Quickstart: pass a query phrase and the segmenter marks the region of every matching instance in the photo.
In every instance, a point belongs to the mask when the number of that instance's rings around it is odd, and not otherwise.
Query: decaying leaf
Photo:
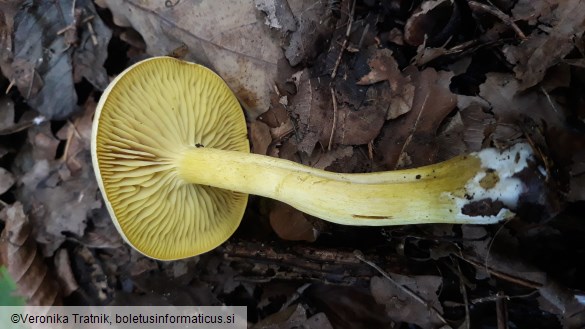
[[[480,95],[484,100],[488,102],[499,123],[508,123],[517,124],[522,115],[528,116],[537,122],[545,121],[548,127],[558,127],[563,125],[564,115],[559,109],[562,108],[553,98],[550,98],[541,92],[521,92],[520,84],[512,75],[505,73],[487,73],[486,80],[480,87]]]
[[[298,150],[310,155],[318,143],[329,148],[336,144],[347,145],[361,145],[369,143],[377,136],[383,124],[386,113],[386,107],[382,107],[381,101],[374,100],[373,104],[365,104],[354,109],[353,105],[339,99],[340,96],[348,97],[341,92],[328,86],[328,79],[322,78],[309,78],[310,71],[305,69],[298,79],[298,93],[292,98],[290,108],[294,119],[296,119],[299,139]],[[355,82],[342,81],[342,83],[351,84],[355,89]],[[360,103],[360,100],[353,100],[352,102]]]
[[[272,228],[281,239],[292,241],[306,241],[313,242],[317,239],[319,232],[307,218],[305,214],[286,204],[274,201],[272,205],[270,213],[270,223]]]
[[[99,89],[104,89],[109,82],[103,65],[107,56],[107,47],[111,33],[98,16],[91,0],[60,0],[53,2],[42,2],[37,5],[21,7],[14,20],[14,47],[11,77],[30,106],[49,118],[64,119],[76,109],[77,96],[74,87],[74,72],[79,77],[85,77]],[[76,38],[73,42],[69,40],[64,35],[66,31],[73,31]],[[91,21],[81,24],[83,20],[93,15]],[[85,24],[92,24],[91,29]],[[74,14],[76,9],[80,15]]]
[[[86,113],[75,119],[67,135],[69,147],[65,147],[65,153],[62,158],[56,159],[59,140],[54,137],[48,123],[33,127],[28,130],[28,147],[23,148],[17,156],[15,171],[19,173],[18,185],[15,193],[26,209],[30,209],[31,220],[34,224],[34,234],[37,242],[41,243],[44,255],[51,255],[66,239],[66,233],[76,236],[83,236],[87,223],[87,217],[89,212],[102,206],[92,168],[89,147],[92,107],[88,106]]]
[[[442,283],[441,277],[435,276],[417,276],[411,277],[395,274],[389,274],[395,282],[418,296],[428,304],[426,305],[414,299],[412,295],[408,293],[402,288],[382,277],[372,277],[370,285],[371,292],[377,303],[385,305],[387,315],[395,321],[400,321],[415,324],[423,328],[435,328],[441,326],[443,323],[436,315],[428,309],[429,306],[442,313],[442,307],[438,299],[437,293]]]
[[[4,208],[0,213],[0,218],[5,222],[5,227],[1,234],[0,243],[0,253],[1,263],[7,267],[8,272],[18,285],[18,295],[24,297],[28,305],[40,305],[44,306],[61,305],[62,301],[60,288],[44,261],[41,253],[37,251],[37,245],[32,233],[32,228],[27,215],[24,212],[22,204],[18,202]]]
[[[15,181],[14,177],[10,172],[5,169],[0,167],[0,195],[3,194],[14,185]]]
[[[167,54],[181,44],[186,44],[190,52],[185,56],[186,60],[197,62],[214,69],[230,86],[246,109],[248,117],[253,119],[267,110],[270,104],[270,87],[276,79],[277,63],[283,56],[278,37],[274,36],[267,25],[257,17],[261,14],[252,1],[245,0],[231,1],[203,1],[199,2],[181,1],[173,6],[165,7],[165,1],[151,1],[131,0],[127,1],[107,0],[105,2],[118,22],[126,22],[142,35],[147,46],[147,53],[154,56]]]
[[[444,27],[438,24],[444,24],[450,20],[444,18],[444,15],[448,17],[451,13],[454,2],[453,0],[433,0],[422,2],[420,6],[416,9],[414,14],[410,16],[405,25],[404,30],[404,39],[409,45],[418,46],[425,43],[425,39],[429,36],[434,37],[441,34],[440,32]],[[436,40],[440,43],[445,40]]]
[[[540,25],[529,35],[527,40],[516,46],[507,46],[504,51],[507,59],[515,65],[514,70],[516,78],[520,80],[519,89],[524,90],[541,82],[549,68],[556,64],[574,48],[574,40],[582,37],[585,27],[585,3],[580,0],[561,1],[554,5],[544,1],[531,1],[529,5],[524,1],[520,1],[520,6],[515,12],[518,16],[532,20],[537,18]],[[527,5],[532,8],[527,10]]]
[[[272,143],[272,139],[269,126],[261,121],[255,120],[249,126],[249,130],[250,142],[252,147],[252,151],[257,154],[262,154],[266,156],[269,145]]]
[[[255,7],[266,14],[265,24],[275,29],[278,29],[285,33],[291,31],[296,31],[297,27],[297,23],[287,0],[255,0]]]
[[[336,161],[342,162],[344,164],[348,163],[347,159],[351,158],[354,152],[354,148],[350,146],[340,146],[336,148],[325,152],[321,152],[315,151],[312,156],[310,160],[310,166],[316,168],[326,170]],[[344,172],[351,172],[351,168],[345,168],[349,170],[344,170]]]
[[[325,46],[318,40],[323,40],[328,38],[332,32],[335,22],[332,16],[331,8],[326,1],[302,0],[300,1],[288,1],[297,21],[297,27],[291,34],[286,47],[284,53],[291,66],[295,66],[304,61],[310,60],[316,57]]]
[[[55,269],[57,273],[57,278],[63,290],[63,294],[65,297],[68,296],[79,288],[79,286],[76,280],[72,270],[69,255],[65,249],[59,249],[55,254],[54,260],[55,264]]]
[[[381,162],[388,168],[394,169],[411,166],[419,166],[433,163],[437,154],[437,150],[435,137],[439,127],[447,115],[453,111],[456,105],[456,97],[449,91],[449,84],[452,74],[444,71],[437,72],[430,67],[420,72],[414,67],[408,67],[404,72],[410,77],[415,88],[412,110],[404,115],[386,123],[383,129],[377,152],[382,158]]]
[[[297,328],[312,329],[334,329],[324,313],[319,313],[307,318],[306,311],[301,304],[296,304],[273,314],[267,317],[254,325],[251,329],[293,329]]]
[[[464,245],[477,259],[488,267],[495,268],[500,272],[521,277],[529,281],[542,283],[546,281],[546,274],[532,266],[522,261],[522,257],[517,257],[515,250],[518,250],[518,240],[510,234],[509,230],[504,228],[498,232],[498,235],[492,238],[487,232],[485,228],[469,225],[463,225],[462,230],[465,241]],[[478,279],[484,278],[490,274],[480,269],[475,273]]]
[[[410,111],[412,107],[415,88],[411,81],[409,76],[404,76],[398,68],[398,64],[392,55],[392,51],[388,49],[377,49],[369,60],[368,63],[371,69],[369,73],[361,78],[357,83],[359,85],[367,85],[383,81],[388,81],[391,91],[391,98],[387,100],[389,104],[386,115],[387,120],[394,119]]]

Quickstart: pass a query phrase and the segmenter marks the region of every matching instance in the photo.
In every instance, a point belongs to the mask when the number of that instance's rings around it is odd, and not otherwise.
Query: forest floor
[[[12,276],[18,287],[16,293],[33,305],[245,305],[251,328],[585,328],[585,1],[579,0],[387,0],[276,0],[230,1],[55,0],[51,1],[0,1],[0,90],[6,91],[0,99],[0,256],[3,276]],[[379,227],[351,227],[327,223],[281,203],[251,195],[243,222],[233,237],[212,252],[183,260],[163,262],[145,257],[126,244],[113,225],[95,180],[90,151],[92,120],[101,93],[115,76],[137,61],[164,54],[203,64],[215,70],[232,88],[245,109],[252,152],[291,160],[328,171],[352,173],[416,168],[489,147],[505,148],[522,141],[532,146],[546,175],[545,207],[525,209],[508,222],[491,225],[434,224]]]

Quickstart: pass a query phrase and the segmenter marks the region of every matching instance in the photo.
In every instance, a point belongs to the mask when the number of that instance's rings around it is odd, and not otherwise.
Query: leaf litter
[[[61,0],[53,2],[0,4],[0,66],[3,75],[0,84],[8,93],[0,102],[0,198],[2,202],[2,261],[30,304],[54,304],[59,299],[34,296],[62,296],[65,304],[248,305],[249,320],[257,328],[318,328],[423,327],[494,327],[572,328],[583,326],[583,255],[584,145],[584,59],[585,4],[581,1],[297,1],[275,0],[196,2],[94,1]],[[562,197],[550,214],[557,215],[549,222],[513,221],[502,226],[484,227],[445,225],[379,228],[353,228],[329,225],[284,205],[252,197],[245,220],[235,237],[217,251],[182,261],[163,263],[145,258],[126,246],[111,223],[93,175],[89,150],[92,118],[99,93],[118,72],[142,57],[172,54],[210,66],[228,82],[244,106],[249,122],[252,151],[295,161],[321,169],[343,172],[370,172],[420,166],[490,146],[504,147],[522,139],[529,142],[541,155],[547,175]],[[56,276],[51,289],[39,292],[29,288],[50,276]],[[352,257],[356,248],[375,269]],[[25,266],[19,257],[34,257],[34,268]]]

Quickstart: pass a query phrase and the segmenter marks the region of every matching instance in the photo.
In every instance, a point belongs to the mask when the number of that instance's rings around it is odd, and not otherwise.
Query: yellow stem
[[[480,158],[474,154],[457,157],[445,162],[414,169],[386,172],[359,174],[342,174],[323,171],[286,160],[253,154],[201,147],[186,149],[178,160],[178,174],[187,183],[207,185],[239,192],[263,196],[284,202],[308,214],[336,223],[348,225],[369,225],[374,226],[431,223],[492,223],[509,217],[514,214],[506,208],[496,216],[470,216],[462,214],[461,203],[456,201],[465,199],[467,184],[484,170]]]

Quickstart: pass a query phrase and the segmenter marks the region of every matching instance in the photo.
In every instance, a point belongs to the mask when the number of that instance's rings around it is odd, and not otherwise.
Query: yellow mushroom
[[[119,232],[131,246],[149,257],[165,260],[185,258],[212,250],[229,238],[239,225],[246,206],[248,193],[282,201],[306,213],[338,224],[375,226],[430,223],[492,223],[511,218],[519,196],[526,188],[517,174],[526,168],[532,157],[531,147],[521,143],[506,151],[488,149],[433,165],[414,169],[378,173],[344,174],[323,171],[285,160],[250,153],[245,118],[237,99],[220,77],[203,66],[167,57],[156,57],[135,64],[119,75],[102,94],[95,115],[92,140],[92,155],[94,168],[106,205]]]

